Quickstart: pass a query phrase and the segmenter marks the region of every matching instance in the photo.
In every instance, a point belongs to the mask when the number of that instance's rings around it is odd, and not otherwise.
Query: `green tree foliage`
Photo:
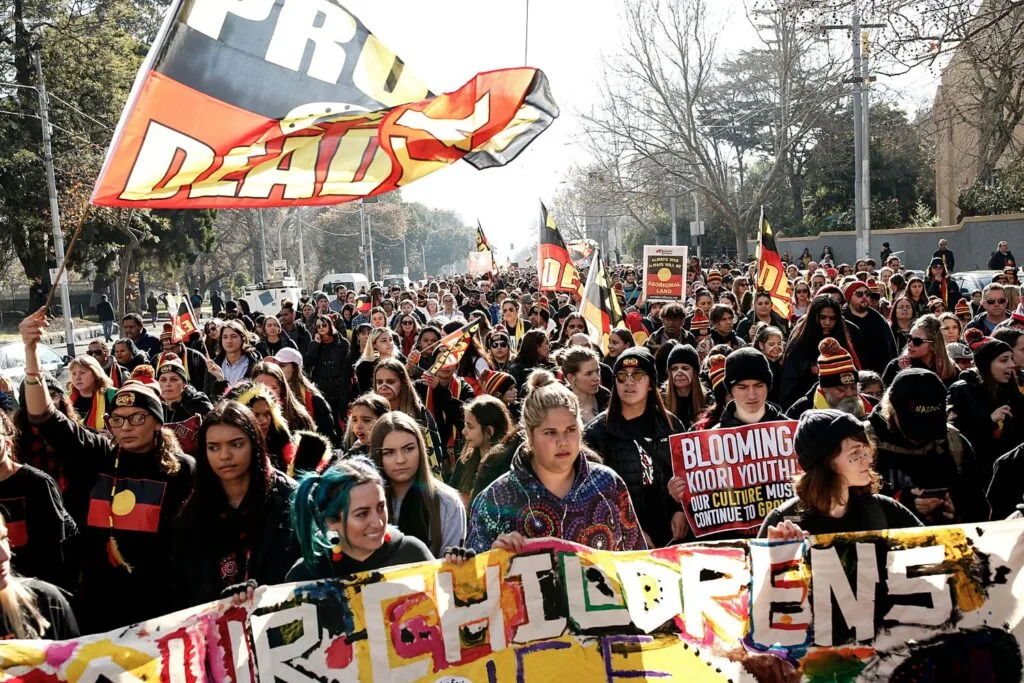
[[[962,211],[958,220],[966,216],[1003,214],[1024,212],[1024,161],[1017,161],[1012,165],[996,170],[991,183],[976,182],[962,191],[958,199],[958,205]]]
[[[919,202],[934,205],[934,173],[931,166],[930,151],[919,128],[910,122],[902,110],[886,102],[879,102],[872,106],[870,115],[871,135],[871,217],[873,229],[893,228],[910,221]],[[853,230],[855,221],[854,214],[855,182],[853,125],[848,116],[833,119],[823,127],[809,163],[805,181],[806,218],[801,225],[789,226],[788,234],[812,234],[822,231]]]
[[[49,98],[53,154],[60,210],[66,241],[84,216],[90,191],[97,177],[117,119],[158,24],[165,3],[158,0],[100,0],[86,4],[69,0],[16,0],[11,7],[0,10],[0,66],[5,80],[28,86],[38,85],[31,54],[40,51]],[[0,88],[0,108],[14,113],[0,117],[0,232],[14,250],[26,275],[47,277],[46,268],[54,263],[49,206],[36,93],[28,89]],[[96,209],[88,212],[79,242],[69,261],[74,270],[95,274],[97,280],[107,281],[146,260],[164,269],[177,268],[212,248],[214,211],[160,212]]]

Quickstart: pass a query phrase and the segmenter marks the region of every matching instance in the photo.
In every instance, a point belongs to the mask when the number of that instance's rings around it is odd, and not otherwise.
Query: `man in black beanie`
[[[745,347],[735,351],[727,356],[725,364],[725,385],[733,400],[726,407],[719,423],[715,428],[739,427],[757,423],[778,421],[786,419],[781,410],[767,401],[768,392],[771,386],[773,378],[769,363],[764,354],[752,347]]]

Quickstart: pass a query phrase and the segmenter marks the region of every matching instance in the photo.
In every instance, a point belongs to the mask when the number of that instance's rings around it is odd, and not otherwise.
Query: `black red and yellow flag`
[[[758,262],[757,285],[758,289],[766,291],[771,295],[773,310],[785,320],[789,320],[791,313],[791,288],[775,242],[773,232],[766,218],[762,206],[759,227],[759,236],[757,245],[758,255]]]
[[[155,480],[122,478],[114,478],[108,475],[100,475],[97,480],[90,495],[87,519],[87,526],[107,529],[156,533],[159,529],[161,508],[166,488],[165,482]]]
[[[572,259],[565,242],[556,225],[553,217],[541,201],[541,221],[538,256],[539,282],[539,291],[562,292],[570,292],[583,299],[583,286],[579,272]]]
[[[480,170],[509,163],[559,115],[544,73],[534,68],[513,68],[481,73],[453,93],[435,95],[352,14],[334,0],[264,0],[245,2],[218,0],[173,0],[163,25],[135,81],[92,195],[94,205],[183,209],[335,204],[393,191],[462,158]]]
[[[442,369],[457,366],[472,341],[473,337],[477,334],[481,326],[481,318],[474,318],[474,320],[461,328],[443,337],[438,343],[435,360],[428,371],[433,374]]]
[[[476,250],[479,252],[490,251],[489,243],[483,231],[480,221],[478,219],[477,232],[477,241]]]
[[[589,335],[594,343],[600,345],[605,354],[608,350],[608,342],[611,330],[620,327],[625,327],[624,318],[618,301],[608,280],[603,264],[600,259],[600,251],[595,249],[593,258],[582,300],[580,311],[586,322]]]

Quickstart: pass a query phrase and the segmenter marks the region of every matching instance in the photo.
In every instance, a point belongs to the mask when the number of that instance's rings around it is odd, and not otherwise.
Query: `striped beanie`
[[[958,317],[972,316],[972,312],[970,306],[965,298],[960,298],[955,305],[954,310],[954,314]]]
[[[831,337],[825,337],[819,344],[818,371],[819,387],[839,387],[857,384],[858,373],[851,356],[846,350],[842,348],[838,341]]]
[[[721,273],[717,270],[710,270],[707,275],[706,279],[709,284],[715,281],[721,283],[722,279]]]
[[[482,377],[481,387],[486,394],[493,396],[501,396],[515,386],[515,379],[508,373],[497,371],[486,371]]]
[[[867,284],[869,291],[873,294],[881,294],[881,290],[878,282],[872,278],[867,279]]]
[[[708,375],[712,390],[718,403],[723,403],[727,390],[724,382],[725,378],[725,367],[726,357],[721,354],[715,354],[710,357],[708,361]]]
[[[708,318],[701,309],[696,309],[692,315],[690,329],[693,334],[698,337],[706,335],[710,329],[710,322]]]

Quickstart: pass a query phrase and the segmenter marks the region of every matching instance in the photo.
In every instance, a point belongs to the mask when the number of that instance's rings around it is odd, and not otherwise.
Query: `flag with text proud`
[[[540,291],[571,292],[583,299],[583,286],[579,272],[572,259],[565,242],[546,206],[541,202],[541,220],[538,262]]]
[[[480,169],[508,164],[559,116],[544,73],[534,68],[512,68],[481,73],[453,93],[435,95],[352,14],[336,2],[324,0],[251,0],[243,3],[220,0],[173,0],[165,21],[135,81],[92,195],[94,205],[176,209],[338,204],[395,190],[461,159]]]
[[[772,229],[764,215],[764,211],[762,206],[759,227],[759,236],[757,245],[758,257],[757,288],[768,292],[771,296],[773,310],[785,320],[789,320],[791,316],[791,300],[792,294],[790,285],[776,245]]]

